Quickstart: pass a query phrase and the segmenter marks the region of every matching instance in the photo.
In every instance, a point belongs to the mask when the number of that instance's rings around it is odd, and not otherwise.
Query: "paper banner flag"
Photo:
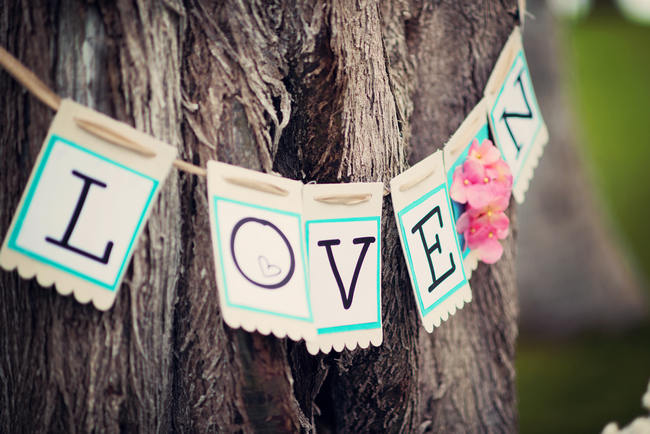
[[[453,174],[457,167],[461,166],[467,158],[469,149],[475,138],[480,143],[489,138],[489,130],[487,118],[485,115],[485,103],[482,99],[474,108],[444,147],[444,164],[446,171],[448,189],[451,187],[453,180]],[[464,238],[462,234],[457,234],[462,255],[466,274],[468,279],[476,268],[478,263],[478,255],[466,246]],[[451,200],[454,222],[454,226],[458,218],[465,210],[465,205]]]
[[[213,161],[208,161],[208,188],[214,257],[221,309],[225,322],[233,328],[241,327],[248,331],[256,330],[265,335],[272,333],[277,337],[289,336],[292,340],[313,339],[315,332],[311,307],[303,232],[302,207],[302,186],[301,182],[237,167]]]
[[[318,336],[306,342],[309,353],[316,354],[319,350],[328,354],[332,348],[341,352],[345,346],[352,351],[357,345],[365,349],[371,343],[378,347],[382,341],[381,300],[381,217],[383,197],[383,183],[350,183],[346,184],[308,184],[303,187],[303,206],[305,221],[312,305]]]
[[[140,234],[157,196],[161,184],[169,172],[177,150],[126,125],[69,100],[64,99],[52,123],[0,251],[0,265],[8,270],[17,268],[22,278],[36,277],[41,286],[48,287],[54,284],[58,292],[64,295],[72,293],[79,302],[85,303],[92,300],[97,309],[105,310],[112,306]],[[84,129],[80,125],[99,126],[110,134],[125,137],[148,151],[152,155],[145,156],[111,143]]]
[[[438,151],[391,180],[391,194],[401,243],[408,267],[410,277],[420,315],[426,330],[431,332],[465,303],[471,301],[471,290],[464,270],[462,256],[454,223],[443,161],[443,151]]]
[[[548,140],[548,133],[537,103],[525,57],[519,28],[515,28],[504,47],[488,81],[485,91],[486,106],[490,125],[495,143],[510,167],[514,178],[513,195],[519,204],[524,201],[525,194],[544,147]]]

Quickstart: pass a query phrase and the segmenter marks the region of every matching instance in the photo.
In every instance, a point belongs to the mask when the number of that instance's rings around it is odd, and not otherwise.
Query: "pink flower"
[[[476,185],[480,185],[485,177],[485,169],[480,163],[471,162],[468,160],[463,165],[456,168],[453,175],[453,181],[450,190],[450,197],[455,201],[459,203],[467,203],[468,199],[468,191]]]
[[[475,210],[470,209],[461,215],[457,223],[457,231],[463,233],[468,247],[478,253],[479,259],[486,263],[492,264],[500,258],[503,252],[503,248],[498,240],[506,237],[508,232],[509,220],[505,213],[501,212],[494,213],[490,210],[485,213],[479,213]]]
[[[481,183],[476,184],[467,189],[467,203],[472,208],[479,209],[487,206],[496,199],[504,197],[511,190],[506,190],[502,184],[499,184],[493,181],[487,176],[485,176]]]
[[[508,235],[509,219],[504,212],[488,206],[488,207],[478,210],[471,208],[467,209],[459,218],[456,227],[458,232],[463,234],[467,241],[468,247],[472,249],[480,244],[487,238],[492,238],[503,239]]]
[[[482,216],[486,216],[490,217],[491,221],[495,218],[501,213],[506,210],[509,204],[510,194],[505,195],[493,195],[485,206],[480,209],[475,209],[472,211],[477,213],[477,218]]]
[[[513,179],[510,169],[506,162],[500,159],[486,167],[485,168],[486,177],[490,178],[491,182],[495,184],[496,188],[500,189],[501,193],[509,196],[512,189]]]
[[[492,164],[499,160],[501,156],[499,151],[493,144],[490,140],[486,139],[479,145],[478,141],[479,140],[475,138],[472,143],[469,150],[468,155],[468,161],[475,161],[480,163],[485,166]]]
[[[494,211],[488,207],[488,210],[483,213],[476,216],[473,220],[475,227],[484,228],[488,231],[488,238],[493,238],[489,234],[491,233],[499,239],[505,239],[508,233],[509,223],[509,217],[502,211]]]
[[[456,231],[464,235],[468,247],[478,253],[479,257],[483,262],[491,264],[497,261],[503,255],[503,248],[499,240],[504,238],[508,235],[509,219],[504,212],[509,204],[513,182],[513,178],[509,167],[502,158],[497,148],[488,140],[484,140],[480,146],[475,138],[470,147],[467,160],[459,167],[454,172],[450,195],[453,200],[460,203],[467,203],[466,210],[459,217],[456,226]]]
[[[481,207],[485,205],[487,200],[494,194],[490,178],[487,176],[485,167],[476,161],[466,160],[462,166],[457,167],[454,172],[452,185],[450,188],[450,197],[455,201],[459,203],[468,203],[473,207]]]
[[[503,253],[503,248],[500,242],[495,239],[490,239],[478,246],[476,250],[481,261],[487,264],[492,264],[498,261],[501,257]]]

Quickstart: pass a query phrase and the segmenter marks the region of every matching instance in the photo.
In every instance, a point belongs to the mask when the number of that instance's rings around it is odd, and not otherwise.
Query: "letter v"
[[[363,244],[361,252],[357,260],[349,290],[347,295],[334,258],[332,250],[332,246],[341,244],[339,239],[323,240],[319,241],[317,244],[325,247],[330,265],[337,283],[343,304],[344,309],[349,309],[352,303],[357,281],[362,264],[370,245],[376,241],[375,237],[361,237],[353,239],[353,244]]]

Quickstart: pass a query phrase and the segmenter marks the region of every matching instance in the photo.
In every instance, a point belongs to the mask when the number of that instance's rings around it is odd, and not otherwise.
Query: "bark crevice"
[[[511,239],[507,240],[505,258],[495,267],[480,267],[471,281],[475,300],[430,335],[421,330],[389,199],[385,197],[382,218],[382,314],[385,342],[379,347],[311,357],[303,344],[229,329],[222,321],[214,273],[205,182],[197,177],[172,171],[154,208],[114,307],[104,314],[7,272],[0,272],[0,347],[6,349],[0,357],[0,431],[139,431],[143,432],[366,431],[412,432],[516,430],[513,359],[517,309]],[[482,88],[515,20],[510,12],[517,2],[334,1],[229,1],[216,5],[206,0],[165,1],[160,3],[62,0],[56,3],[7,1],[0,10],[0,42],[60,93],[113,116],[178,147],[181,157],[203,167],[211,159],[306,181],[328,182],[387,181],[440,147],[482,95]],[[0,91],[8,101],[0,110],[0,189],[0,231],[6,231],[52,115],[1,72]]]

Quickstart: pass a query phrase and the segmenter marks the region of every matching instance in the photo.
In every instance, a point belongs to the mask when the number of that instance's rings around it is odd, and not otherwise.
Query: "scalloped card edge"
[[[240,328],[250,332],[256,331],[264,335],[272,334],[278,338],[287,337],[294,341],[313,339],[316,333],[309,295],[308,275],[304,276],[310,314],[309,318],[293,318],[251,310],[245,307],[239,308],[228,304],[224,288],[225,276],[219,258],[216,211],[213,198],[218,197],[235,199],[239,202],[248,203],[290,212],[302,215],[302,182],[260,172],[216,161],[208,160],[207,187],[209,207],[209,222],[213,248],[213,256],[215,268],[215,276],[220,308],[224,322],[230,327],[236,329]],[[227,177],[244,179],[265,184],[272,184],[288,191],[287,196],[277,195],[226,181]],[[301,226],[300,233],[302,260],[306,261],[304,242],[304,232]]]
[[[476,269],[478,265],[479,260],[475,251],[470,251],[463,261],[463,266],[464,266],[467,279],[470,280],[473,273]]]
[[[77,301],[83,304],[91,302],[99,310],[106,311],[113,305],[121,286],[127,267],[123,267],[112,290],[108,289],[76,276],[44,262],[39,261],[9,247],[9,239],[14,230],[20,211],[22,210],[38,169],[43,162],[45,151],[51,138],[56,135],[80,144],[86,148],[113,161],[137,170],[159,181],[143,216],[143,223],[138,228],[133,245],[127,255],[125,263],[129,264],[138,245],[138,240],[144,228],[177,153],[176,149],[130,126],[68,99],[63,99],[60,107],[51,124],[32,169],[31,173],[4,239],[0,253],[0,267],[8,271],[16,270],[21,278],[28,279],[34,278],[41,287],[48,288],[53,286],[60,295],[67,296],[72,294]],[[142,157],[130,150],[116,146],[94,135],[79,128],[74,121],[75,117],[81,115],[120,133],[155,151],[155,157]]]
[[[520,28],[516,26],[506,42],[502,50],[485,87],[484,96],[486,103],[486,113],[490,129],[496,145],[501,149],[496,138],[495,129],[490,114],[501,88],[520,52],[521,52],[530,78],[530,73],[524,50]],[[535,103],[541,122],[540,129],[532,144],[524,162],[520,169],[512,189],[513,195],[517,203],[523,203],[529,186],[549,138],[548,130],[541,112],[536,95],[534,95]]]
[[[369,330],[365,330],[362,335],[357,331],[338,332],[334,334],[320,335],[315,339],[306,341],[307,349],[311,355],[315,355],[319,353],[328,354],[333,350],[340,352],[346,348],[351,351],[358,347],[364,349],[368,348],[371,344],[376,347],[380,346],[383,341],[383,334],[382,327]]]
[[[452,316],[459,310],[463,308],[466,304],[472,301],[472,293],[469,283],[466,283],[434,308],[424,317],[422,319],[425,328],[430,334],[434,328],[438,327]]]
[[[366,348],[370,345],[379,346],[383,340],[383,328],[381,302],[381,269],[382,265],[381,258],[381,225],[384,184],[380,182],[357,183],[321,184],[308,184],[303,186],[303,208],[306,226],[311,222],[322,220],[377,219],[379,244],[377,283],[377,326],[365,329],[342,331],[334,331],[330,333],[319,333],[312,339],[306,342],[308,351],[315,356],[319,351],[325,354],[330,353],[333,349],[338,352],[346,348],[351,351],[357,347]],[[372,194],[371,199],[366,202],[353,205],[327,204],[313,199],[320,194],[334,195],[359,194]],[[319,318],[318,307],[312,306],[317,327],[337,327],[336,323],[328,323]],[[315,291],[314,286],[310,284],[311,290]],[[309,243],[306,232],[305,237],[307,243]],[[308,253],[308,264],[310,258]]]
[[[444,152],[442,149],[435,152],[393,179],[390,184],[392,195],[394,213],[403,254],[405,258],[408,257],[402,233],[399,229],[400,225],[398,214],[402,208],[425,194],[431,189],[431,183],[434,182],[439,185],[446,184],[446,171],[444,163]],[[418,313],[427,332],[431,333],[434,327],[439,326],[472,300],[471,287],[469,281],[469,276],[465,273],[465,278],[463,283],[424,315],[418,306]],[[410,285],[417,304],[417,290],[411,268],[407,264]],[[410,184],[409,189],[411,190],[405,198],[400,195],[396,197],[394,193],[400,191],[405,184]],[[412,183],[412,179],[418,179],[416,183]],[[463,259],[463,270],[465,271],[465,263]]]

